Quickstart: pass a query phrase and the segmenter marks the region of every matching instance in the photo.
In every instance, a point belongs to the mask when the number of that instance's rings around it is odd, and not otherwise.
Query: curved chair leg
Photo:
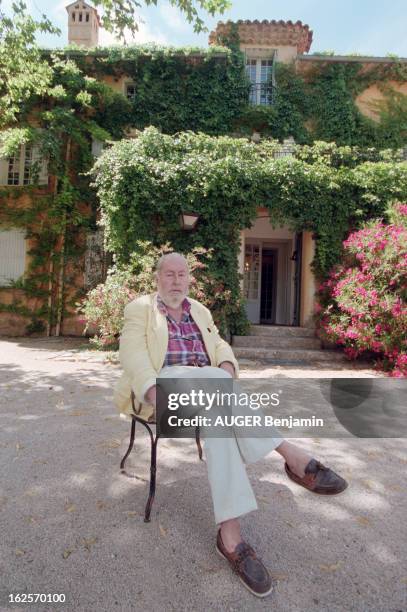
[[[150,522],[150,517],[153,501],[154,501],[156,485],[156,466],[157,446],[159,435],[154,438],[153,434],[149,426],[146,423],[145,425],[148,430],[150,435],[151,447],[150,479],[150,483],[149,494],[147,502],[145,509],[145,513],[144,522]]]
[[[134,417],[132,417],[131,431],[129,447],[120,464],[120,470],[124,470],[125,463],[127,459],[127,458],[131,452],[134,445],[135,431],[136,421]]]
[[[200,440],[200,428],[198,425],[195,430],[195,436],[196,442],[198,449],[199,458],[202,462],[203,461],[202,454],[202,448]]]

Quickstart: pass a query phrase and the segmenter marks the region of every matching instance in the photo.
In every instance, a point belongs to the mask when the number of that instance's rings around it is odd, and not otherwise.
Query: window
[[[273,59],[251,58],[246,58],[246,72],[252,84],[250,92],[250,96],[249,100],[251,104],[264,105],[269,105],[273,103]]]
[[[25,255],[26,251],[25,240],[25,231],[18,229],[11,230],[0,230],[0,286],[9,286],[14,281],[21,277],[24,273],[25,267]]]
[[[136,87],[135,83],[127,83],[125,86],[125,94],[128,99],[132,101],[135,101],[136,97]]]
[[[79,16],[79,22],[82,22],[82,14],[80,11]]]
[[[75,13],[72,13],[72,21],[75,21]]]
[[[47,160],[42,157],[38,146],[26,144],[21,146],[19,152],[15,153],[12,157],[0,159],[0,185],[15,186],[22,186],[34,184],[38,181],[40,185],[48,185],[48,167]]]
[[[89,13],[86,13],[86,22],[89,22]]]

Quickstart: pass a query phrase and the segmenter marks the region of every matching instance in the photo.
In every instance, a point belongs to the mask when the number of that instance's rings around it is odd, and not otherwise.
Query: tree
[[[52,79],[52,70],[48,62],[42,59],[40,50],[37,46],[35,38],[37,32],[60,33],[44,15],[40,21],[36,21],[26,13],[26,5],[22,2],[12,3],[12,16],[6,16],[2,9],[0,0],[0,128],[15,121],[19,113],[33,96],[40,96],[46,93]]]
[[[145,6],[157,5],[160,0],[142,0],[142,3],[135,0],[92,0],[94,5],[103,9],[103,15],[101,19],[102,27],[108,31],[113,32],[118,34],[120,38],[124,38],[124,31],[127,27],[133,35],[138,29],[136,14],[136,10],[144,5]],[[193,23],[194,29],[197,33],[207,31],[203,21],[198,12],[199,8],[213,16],[218,13],[223,14],[231,5],[230,0],[169,0],[170,5],[177,8],[182,12],[189,23]]]
[[[10,15],[5,11],[0,0],[0,129],[16,121],[19,113],[33,96],[46,96],[53,77],[52,69],[36,43],[36,32],[56,34],[61,33],[44,14],[40,20],[36,20],[27,13],[27,5],[21,0],[12,3]],[[103,28],[117,35],[123,40],[125,29],[133,33],[139,30],[135,10],[143,5],[157,5],[159,0],[143,0],[142,4],[136,0],[92,0],[93,4],[104,9],[101,19]],[[195,33],[207,30],[198,12],[197,6],[213,15],[224,12],[230,5],[229,0],[169,0],[171,5],[180,9],[189,23],[193,23]]]

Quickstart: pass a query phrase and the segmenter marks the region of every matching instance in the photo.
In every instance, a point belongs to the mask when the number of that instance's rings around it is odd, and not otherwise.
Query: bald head
[[[178,309],[182,303],[184,299],[188,294],[189,284],[189,274],[188,263],[185,257],[178,253],[170,253],[163,256],[157,261],[156,272],[157,289],[158,293],[166,305],[174,309]]]
[[[168,253],[161,256],[157,262],[156,267],[156,273],[159,274],[162,269],[167,261],[170,263],[173,261],[181,263],[182,261],[189,273],[188,263],[185,257],[181,254],[176,252],[171,252],[173,253]]]

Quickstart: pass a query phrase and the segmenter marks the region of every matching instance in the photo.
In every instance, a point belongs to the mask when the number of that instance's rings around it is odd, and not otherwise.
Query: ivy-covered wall
[[[282,139],[293,136],[296,142],[302,144],[310,144],[317,139],[342,145],[382,148],[399,148],[407,145],[407,64],[388,63],[385,70],[382,64],[374,65],[367,69],[361,63],[349,62],[338,63],[322,62],[312,63],[304,70],[301,61],[294,64],[276,64],[276,83],[275,104],[271,106],[258,106],[248,107],[242,115],[236,119],[236,129],[243,134],[250,134],[253,129],[267,136]],[[373,84],[377,84],[380,96],[376,103],[372,102],[372,113],[374,119],[361,111],[359,96]]]
[[[68,49],[49,56],[54,75],[53,86],[44,100],[33,99],[20,112],[20,132],[10,132],[3,141],[3,149],[8,155],[21,144],[36,139],[50,159],[51,179],[47,193],[32,187],[3,188],[1,194],[0,225],[26,228],[30,243],[30,262],[25,279],[13,289],[0,289],[0,311],[22,315],[30,331],[51,328],[74,311],[75,300],[83,293],[77,270],[83,265],[84,235],[97,226],[98,204],[87,173],[93,162],[90,152],[91,137],[106,141],[121,139],[126,128],[156,127],[162,134],[175,135],[175,140],[160,140],[161,179],[149,176],[141,160],[139,174],[146,181],[145,194],[152,200],[144,217],[133,206],[125,208],[130,216],[122,219],[116,229],[131,242],[133,230],[149,240],[154,227],[156,242],[168,237],[183,251],[196,241],[215,248],[214,273],[228,276],[235,296],[239,295],[236,262],[238,229],[248,226],[259,203],[269,208],[274,217],[299,229],[313,229],[318,235],[315,271],[322,275],[336,259],[344,229],[367,215],[379,214],[385,201],[404,194],[405,166],[400,163],[389,165],[390,152],[385,161],[379,149],[405,147],[407,135],[407,99],[388,85],[407,83],[405,66],[396,61],[380,66],[349,62],[300,62],[290,65],[276,65],[277,92],[273,107],[248,105],[249,84],[245,75],[244,57],[234,39],[227,48],[185,49],[148,46],[88,50]],[[255,167],[251,171],[240,154],[233,158],[240,146],[244,149],[254,129],[264,136],[281,140],[292,135],[304,148],[297,151],[294,163],[272,161],[275,143],[266,141],[256,150],[250,145],[249,161],[255,155]],[[200,209],[204,220],[196,237],[182,235],[167,213],[170,200],[177,211],[182,203]],[[376,122],[359,112],[358,96],[374,83],[385,93]],[[183,174],[174,179],[174,160],[168,168],[165,155],[172,156],[177,137],[182,144]],[[125,79],[136,83],[136,98],[131,104],[119,92]],[[206,163],[211,170],[210,191],[204,195],[198,181]],[[189,130],[212,136],[230,135],[243,137],[240,141],[224,142],[184,133]],[[126,189],[145,205],[133,170]],[[329,145],[310,146],[316,139],[336,142],[340,147]],[[113,240],[109,244],[121,259],[123,246]],[[35,124],[44,129],[42,135],[28,126]],[[199,146],[204,146],[203,160],[199,160]],[[76,292],[69,288],[79,282]],[[13,206],[18,199],[22,206]]]
[[[137,86],[129,120],[130,125],[142,129],[150,124],[170,134],[186,130],[201,131],[213,135],[228,134],[250,136],[254,130],[265,136],[282,140],[292,135],[299,144],[310,144],[317,139],[338,144],[382,148],[397,148],[407,145],[407,64],[394,59],[378,63],[373,60],[366,64],[350,58],[341,62],[308,58],[288,64],[276,63],[276,88],[273,105],[248,105],[249,84],[245,72],[245,59],[236,38],[225,42],[230,47],[210,47],[206,49],[162,47],[156,45],[81,51],[73,51],[75,59],[86,72],[105,82],[118,91],[124,92],[124,81],[132,81]],[[372,103],[375,119],[367,115],[359,101],[360,95],[375,83],[381,96],[376,104]]]
[[[293,157],[276,159],[273,154],[278,147],[278,143],[266,141],[257,145],[240,138],[216,137],[190,132],[166,136],[151,126],[132,141],[123,141],[106,150],[95,166],[95,181],[109,248],[116,253],[118,264],[129,264],[132,252],[138,252],[138,240],[150,240],[157,246],[169,242],[178,250],[188,253],[194,246],[214,250],[209,268],[213,275],[233,295],[226,324],[232,333],[239,333],[242,322],[242,314],[237,261],[240,248],[240,231],[250,226],[256,217],[258,206],[270,210],[270,221],[274,226],[285,225],[296,231],[307,230],[316,234],[316,256],[313,267],[316,275],[322,278],[338,259],[343,238],[352,225],[357,226],[360,220],[382,215],[389,201],[407,198],[407,164],[388,154],[379,161],[366,161],[360,150],[321,143],[311,147],[299,148]],[[195,232],[180,232],[179,215],[192,210],[201,216]]]

